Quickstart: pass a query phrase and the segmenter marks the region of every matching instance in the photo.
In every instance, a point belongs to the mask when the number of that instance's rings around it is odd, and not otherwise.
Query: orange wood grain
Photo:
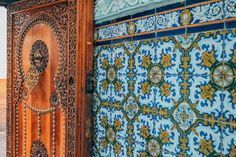
[[[34,107],[41,109],[47,109],[51,107],[50,100],[49,102],[51,93],[55,90],[54,78],[56,74],[58,68],[59,56],[59,51],[58,47],[57,38],[54,32],[50,26],[43,24],[38,24],[34,26],[27,32],[23,46],[22,52],[22,56],[24,73],[26,74],[30,66],[30,61],[29,57],[32,46],[38,39],[44,41],[48,48],[49,58],[48,62],[47,67],[43,73],[39,75],[39,82],[33,90],[29,98],[29,103]],[[38,134],[37,129],[38,131],[37,121],[38,123],[38,118],[37,114],[32,112],[27,108],[27,118],[26,122],[27,128],[26,130],[27,134],[27,142],[26,146],[27,148],[27,152],[26,156],[30,156],[30,149],[33,141],[37,140]],[[51,157],[52,153],[52,122],[52,114],[48,114],[46,115],[41,115],[41,140],[45,145]],[[60,136],[63,136],[61,131],[63,128],[62,122],[60,120],[61,114],[60,110],[57,110],[57,118],[56,147],[59,148],[63,146],[63,140],[60,139]],[[20,130],[23,130],[23,108],[21,107],[19,118],[19,120],[22,124],[20,126]],[[21,146],[20,150],[23,151],[23,138],[21,132],[19,140],[21,142]],[[61,155],[60,149],[57,149],[57,156]]]
[[[84,40],[80,40],[77,46],[77,68],[78,72],[77,79],[77,94],[76,101],[78,104],[78,108],[80,109],[80,113],[78,115],[78,129],[80,137],[78,137],[78,156],[81,157],[90,157],[91,155],[91,139],[89,139],[86,135],[86,131],[88,126],[86,126],[86,121],[89,120],[92,122],[91,107],[92,109],[92,95],[86,93],[86,75],[91,72],[92,72],[93,68],[93,21],[94,1],[92,0],[78,0],[80,5],[78,7],[79,14],[78,15],[78,19],[77,26],[80,30],[82,30],[77,33],[77,37],[78,39],[82,39]]]

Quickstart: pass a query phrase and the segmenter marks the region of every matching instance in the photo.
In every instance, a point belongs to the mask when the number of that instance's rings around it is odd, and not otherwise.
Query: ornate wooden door
[[[7,156],[19,156],[28,157],[43,156],[41,157],[53,156],[57,157],[64,156],[72,157],[77,156],[85,157],[90,155],[89,142],[91,136],[90,129],[90,114],[86,113],[90,111],[90,95],[86,94],[85,86],[86,74],[91,71],[92,57],[91,58],[93,43],[92,44],[93,24],[93,0],[24,0],[8,7],[8,68],[7,101]]]

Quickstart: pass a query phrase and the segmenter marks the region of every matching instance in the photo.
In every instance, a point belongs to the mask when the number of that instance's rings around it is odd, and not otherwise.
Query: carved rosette
[[[46,44],[41,40],[37,40],[33,45],[31,50],[30,57],[30,61],[31,65],[35,67],[38,73],[40,73],[44,72],[47,66],[48,62],[48,49]]]
[[[30,157],[48,157],[48,152],[45,146],[41,141],[37,140],[33,142],[31,148],[30,153]]]

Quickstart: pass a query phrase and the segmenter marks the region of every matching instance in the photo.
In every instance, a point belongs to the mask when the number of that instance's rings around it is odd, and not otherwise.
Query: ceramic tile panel
[[[236,29],[228,30],[220,30],[152,39],[127,42],[123,42],[116,44],[100,46],[96,47],[94,53],[96,77],[96,88],[94,94],[94,104],[93,108],[94,116],[94,127],[95,131],[93,151],[94,156],[133,156],[137,157],[156,156],[164,157],[181,156],[187,157],[192,156],[196,157],[225,156],[230,157],[236,155],[236,136],[235,132],[236,128],[236,94],[235,90],[236,84],[236,59]]]
[[[210,24],[215,24],[222,23],[226,21],[233,21],[236,16],[236,4],[235,0],[216,0],[212,1],[205,1],[200,3],[189,5],[175,9],[170,10],[166,10],[162,12],[159,12],[155,14],[137,18],[133,18],[123,21],[117,23],[113,23],[109,25],[102,26],[95,29],[95,38],[96,42],[100,42],[106,40],[113,39],[118,37],[123,38],[131,36],[135,36],[148,33],[179,29],[183,28],[188,27],[206,26]]]
[[[223,129],[223,152],[222,152],[224,155],[229,154],[229,156],[236,156],[235,146],[236,146],[236,116],[236,96],[235,92],[236,86],[236,68],[235,64],[236,52],[236,34],[235,30],[228,30],[226,34],[225,43],[224,63],[221,66],[221,70],[224,77],[223,79],[222,77],[222,84],[223,92],[222,92],[224,104],[223,107],[223,115],[222,117],[223,121],[222,125]]]
[[[225,11],[224,16],[226,18],[231,18],[236,16],[236,9],[235,11],[236,5],[236,1],[234,0],[225,0],[224,9],[225,10],[224,13]]]
[[[163,0],[96,0],[95,3],[95,12],[94,10],[95,21],[98,23],[106,20],[110,20],[116,18],[118,18],[124,16],[129,15],[132,13],[137,13],[145,11],[145,7],[152,9],[170,4],[173,4],[178,2],[182,2],[185,0],[171,0],[167,1]]]

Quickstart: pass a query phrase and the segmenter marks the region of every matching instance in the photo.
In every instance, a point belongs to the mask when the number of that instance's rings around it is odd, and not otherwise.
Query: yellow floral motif
[[[131,144],[135,141],[134,140],[133,141],[132,136],[129,136],[128,139],[128,143]]]
[[[107,117],[103,116],[101,120],[102,127],[103,125],[105,127],[106,126],[108,122]]]
[[[129,87],[128,87],[131,92],[134,88],[134,84],[133,86],[134,81],[132,80],[130,80],[129,83]]]
[[[163,67],[167,68],[165,67],[168,67],[172,65],[171,62],[171,55],[170,54],[164,55],[166,54],[162,54],[162,58],[161,63],[163,66]]]
[[[107,101],[101,104],[106,108],[109,107],[109,103]]]
[[[171,85],[166,83],[163,83],[163,84],[160,89],[162,93],[162,96],[169,96],[170,95],[170,91]]]
[[[236,63],[236,50],[235,48],[234,53],[232,60],[233,63]]]
[[[200,87],[202,92],[201,96],[202,96],[203,99],[209,99],[211,102],[213,100],[213,96],[215,91],[211,86],[212,85],[207,84],[209,85],[202,86]]]
[[[136,26],[134,22],[130,22],[128,25],[128,33],[130,34],[134,34],[136,30]]]
[[[150,135],[149,134],[148,126],[141,126],[141,136],[145,138],[146,138]]]
[[[228,30],[221,30],[220,33],[223,37],[224,36],[228,33]]]
[[[115,144],[114,145],[114,151],[116,154],[120,154],[121,150],[121,146],[117,143]]]
[[[184,137],[180,139],[181,144],[180,147],[182,150],[187,150],[188,149],[187,146],[188,141],[186,137]]]
[[[163,109],[161,106],[159,113],[159,115],[164,117],[167,118],[168,116],[168,110],[167,109]]]
[[[154,41],[152,40],[144,40],[143,43],[144,44],[146,45],[151,43],[152,42]]]
[[[190,57],[188,56],[183,56],[185,57],[181,57],[182,62],[183,62],[181,66],[182,68],[187,69],[189,66],[189,64],[188,64],[190,60]]]
[[[231,150],[229,154],[229,157],[235,157],[236,155],[236,146],[231,146]]]
[[[205,52],[203,53],[202,58],[203,59],[201,64],[207,66],[207,67],[211,67],[213,63],[215,63],[216,60],[215,60],[214,56],[215,52],[213,51],[209,52],[211,53]]]
[[[201,49],[198,43],[194,43],[193,46],[194,48],[200,51]]]
[[[181,21],[182,25],[188,25],[190,22],[192,18],[192,15],[190,11],[189,10],[185,10],[181,13],[180,18],[181,16]]]
[[[143,56],[142,59],[142,66],[146,68],[148,68],[150,66],[151,62],[150,56]]]
[[[191,85],[185,81],[184,81],[184,82],[179,85],[181,85],[183,89],[181,89],[181,93],[184,95],[188,95],[189,93],[188,87]],[[185,80],[187,80],[188,76],[186,75],[182,75],[184,79]]]
[[[170,136],[169,132],[163,131],[161,131],[160,134],[160,141],[161,139],[162,143],[166,143],[170,142],[169,136]]]
[[[117,81],[115,84],[115,87],[116,91],[121,91],[122,89],[122,82]]]
[[[108,59],[103,59],[102,62],[102,68],[105,69],[108,67]]]
[[[204,114],[204,119],[203,124],[206,125],[211,126],[213,128],[216,122],[217,125],[217,123],[213,114],[212,114],[209,116],[208,114]]]
[[[187,157],[188,156],[186,152],[180,152],[179,157]]]
[[[107,81],[103,81],[102,84],[102,89],[105,90],[107,89],[109,84],[108,83]]]
[[[133,133],[134,126],[130,125],[128,125],[128,133],[131,134]]]
[[[142,112],[144,113],[142,114],[150,114],[152,110],[151,110],[150,106],[143,106]]]
[[[128,156],[133,156],[132,153],[133,153],[132,149],[133,151],[133,147],[132,146],[128,146],[127,150],[128,149],[127,155],[128,153]]]
[[[147,157],[148,156],[146,152],[140,152],[140,157]]]
[[[107,148],[107,141],[104,139],[102,139],[101,144],[102,148],[105,148],[103,149]]]
[[[167,42],[171,40],[171,37],[164,37],[160,39],[159,40],[163,42]],[[158,40],[158,39],[157,38],[157,40]]]
[[[142,93],[147,94],[150,92],[150,84],[149,86],[148,82],[144,82],[144,84],[143,82],[141,86],[142,92]]]
[[[232,29],[233,34],[236,35],[236,29],[234,29],[236,28]]]
[[[235,120],[231,117],[229,121],[230,126],[230,130],[233,132],[235,130],[236,126],[236,121],[233,121]]]
[[[129,59],[129,69],[134,69],[134,59],[130,58],[132,59]]]
[[[118,69],[122,68],[123,64],[122,66],[122,58],[118,58],[115,60],[115,64]]]
[[[122,106],[117,103],[113,103],[113,107],[118,110],[119,110],[124,107]]]
[[[210,140],[206,141],[208,140],[202,139],[200,141],[200,147],[199,151],[208,156],[209,155],[213,152],[212,143],[212,141]]]
[[[117,130],[121,130],[122,129],[121,126],[121,121],[119,120],[115,120],[115,121],[114,125]]]
[[[209,32],[205,33],[205,35],[207,38],[211,36],[212,35],[215,39],[218,33],[222,33],[224,31],[219,31],[221,32],[217,31],[211,31],[213,32]],[[224,34],[222,34],[222,35],[223,35]]]

